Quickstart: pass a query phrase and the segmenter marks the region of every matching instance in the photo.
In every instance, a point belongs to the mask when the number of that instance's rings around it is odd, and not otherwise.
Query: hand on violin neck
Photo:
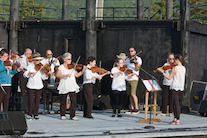
[[[5,65],[6,69],[12,70],[12,67],[10,66],[6,66]]]
[[[26,69],[22,66],[21,66],[17,69],[18,71],[19,73],[20,71]]]
[[[70,79],[71,75],[72,74],[68,74],[66,75],[65,76],[65,77],[69,77]]]

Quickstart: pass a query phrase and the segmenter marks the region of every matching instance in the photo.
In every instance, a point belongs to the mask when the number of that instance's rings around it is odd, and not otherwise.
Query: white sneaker
[[[32,117],[29,115],[25,115],[26,120],[28,121],[32,120]]]
[[[61,120],[66,120],[66,117],[65,116],[61,116]]]
[[[77,121],[80,119],[74,116],[75,117],[69,119]]]

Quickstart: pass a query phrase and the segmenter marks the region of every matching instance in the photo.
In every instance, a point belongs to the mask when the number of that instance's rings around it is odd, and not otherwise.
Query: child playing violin
[[[30,120],[32,119],[32,115],[34,95],[35,95],[35,100],[34,113],[34,119],[36,120],[40,120],[39,116],[38,118],[38,113],[40,97],[42,93],[43,84],[42,80],[48,79],[48,77],[45,73],[40,70],[36,70],[35,68],[36,64],[37,66],[43,58],[38,52],[37,52],[33,54],[33,63],[28,66],[27,71],[25,71],[23,75],[24,75],[25,78],[28,78],[28,81],[26,86],[28,89],[28,115],[27,119]],[[49,70],[48,74],[52,74],[51,70],[50,72]]]
[[[127,78],[130,79],[134,74],[135,76],[135,73],[131,73],[131,75],[126,75],[126,72],[122,71],[120,71],[120,68],[123,68],[124,64],[124,60],[120,58],[117,58],[115,62],[115,64],[113,68],[111,69],[111,73],[114,75],[110,75],[111,77],[112,78],[113,78],[111,87],[112,89],[112,102],[113,112],[112,117],[115,117],[116,111],[117,108],[118,110],[118,115],[116,116],[121,117],[123,116],[120,113],[122,106],[123,99],[125,95],[126,91],[126,83],[125,79]]]
[[[17,69],[13,70],[10,64],[10,66],[5,66],[4,63],[8,58],[8,51],[6,49],[2,49],[0,52],[0,84],[2,87],[0,89],[0,103],[4,102],[3,103],[3,111],[8,111],[9,98],[10,94],[11,86],[11,74],[15,74],[20,71],[20,70],[24,68],[22,66]],[[1,106],[0,108],[1,110]]]
[[[95,67],[96,63],[96,61],[95,57],[89,57],[87,60],[88,63],[87,68],[83,75],[83,90],[85,98],[84,107],[83,117],[90,118],[94,119],[93,118],[92,114],[91,116],[93,105],[93,84],[95,84],[96,80],[96,79],[101,80],[103,76],[108,75],[106,74],[110,74],[110,72],[107,72],[101,75],[100,75],[97,73],[93,73],[91,69],[91,68]]]

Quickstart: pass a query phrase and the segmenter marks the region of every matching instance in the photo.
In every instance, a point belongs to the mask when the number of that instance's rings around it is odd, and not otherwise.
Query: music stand
[[[146,89],[145,104],[145,118],[143,119],[138,120],[138,122],[143,123],[147,123],[152,124],[154,122],[163,122],[159,119],[157,119],[155,118],[156,112],[156,106],[158,106],[157,103],[157,93],[158,91],[162,91],[161,87],[159,85],[156,80],[142,80],[143,83]],[[150,117],[148,120],[147,118],[147,114],[149,107],[150,107],[154,108],[153,109],[153,117],[151,120],[151,108],[150,109]],[[154,127],[152,126],[147,126],[144,128],[149,129],[154,129]],[[150,92],[151,96],[150,105],[148,103],[149,94]],[[152,93],[154,93],[154,102],[152,105]]]

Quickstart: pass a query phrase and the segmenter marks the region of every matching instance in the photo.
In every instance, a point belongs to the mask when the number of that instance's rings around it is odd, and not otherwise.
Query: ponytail
[[[185,60],[182,56],[181,54],[176,54],[175,57],[175,59],[179,59],[182,64],[183,62],[183,64],[187,65],[186,61]]]

